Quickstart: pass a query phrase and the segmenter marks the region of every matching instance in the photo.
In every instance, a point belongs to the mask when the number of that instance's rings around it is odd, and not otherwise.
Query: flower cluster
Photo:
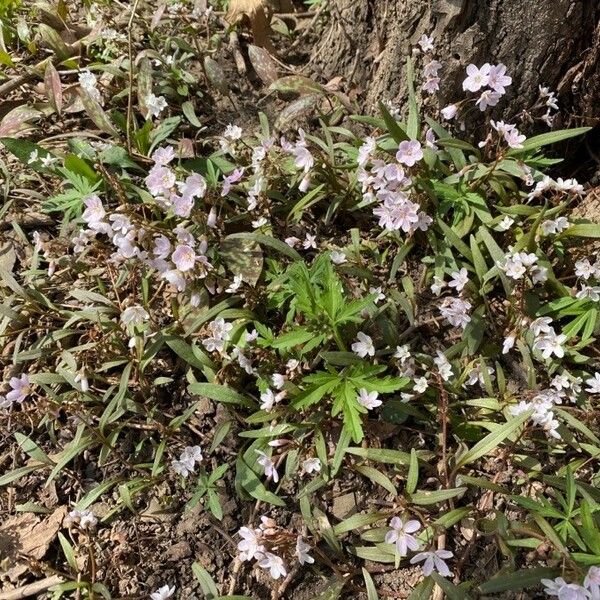
[[[274,520],[262,515],[260,524],[258,528],[241,527],[237,534],[243,539],[238,543],[238,558],[243,561],[255,560],[259,567],[268,572],[271,577],[276,580],[287,575],[288,568],[284,559],[295,560],[301,565],[314,563],[314,559],[309,553],[310,547],[304,540],[302,536],[296,535],[285,529],[278,526]]]
[[[549,596],[556,597],[560,600],[600,600],[600,567],[594,566],[590,566],[584,579],[583,585],[572,583],[567,583],[564,578],[558,576],[555,580],[547,579],[540,580],[544,586],[545,593]]]
[[[187,446],[181,453],[178,459],[174,459],[172,462],[172,467],[174,471],[183,477],[186,478],[195,471],[195,465],[203,460],[202,449],[198,446]]]

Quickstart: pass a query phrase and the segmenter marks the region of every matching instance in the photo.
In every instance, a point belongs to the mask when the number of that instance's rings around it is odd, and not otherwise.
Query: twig
[[[59,576],[55,575],[9,591],[0,593],[0,600],[17,600],[39,594],[46,591],[53,586],[61,583],[65,580]]]
[[[129,68],[128,78],[129,82],[127,111],[126,122],[126,140],[128,153],[131,153],[131,135],[132,113],[133,91],[133,52],[132,27],[139,2],[139,0],[135,0],[131,12],[128,24],[128,46]]]

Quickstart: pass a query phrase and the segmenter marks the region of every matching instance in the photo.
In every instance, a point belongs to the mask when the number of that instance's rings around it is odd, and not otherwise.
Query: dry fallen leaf
[[[57,509],[48,517],[41,519],[32,513],[24,513],[9,518],[0,525],[0,561],[9,566],[6,574],[12,582],[29,569],[27,559],[41,560],[44,556],[60,528],[67,511],[64,506]]]

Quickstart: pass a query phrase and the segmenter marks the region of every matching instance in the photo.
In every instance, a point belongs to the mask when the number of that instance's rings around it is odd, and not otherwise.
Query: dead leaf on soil
[[[254,44],[266,48],[271,51],[273,50],[269,37],[272,9],[268,0],[231,0],[228,12],[226,18],[229,23],[234,24],[239,21],[250,23]]]
[[[60,528],[67,511],[64,506],[57,509],[48,517],[41,519],[32,513],[19,514],[9,518],[0,525],[0,562],[7,561],[8,569],[6,573],[12,582],[29,569],[27,559],[41,560],[44,556]]]

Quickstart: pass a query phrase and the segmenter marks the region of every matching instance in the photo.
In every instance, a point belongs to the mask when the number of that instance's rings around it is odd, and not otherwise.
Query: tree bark
[[[504,63],[514,82],[492,114],[513,119],[537,100],[540,84],[558,92],[561,111],[557,125],[568,126],[579,124],[597,125],[600,114],[600,2],[596,0],[329,0],[331,16],[320,43],[313,51],[312,62],[317,73],[328,80],[336,76],[344,77],[349,88],[357,88],[367,110],[376,110],[378,100],[391,100],[395,105],[402,106],[406,97],[405,70],[406,59],[423,33],[434,36],[435,56],[443,65],[440,91],[437,95],[440,108],[465,96],[461,86],[467,64]]]

